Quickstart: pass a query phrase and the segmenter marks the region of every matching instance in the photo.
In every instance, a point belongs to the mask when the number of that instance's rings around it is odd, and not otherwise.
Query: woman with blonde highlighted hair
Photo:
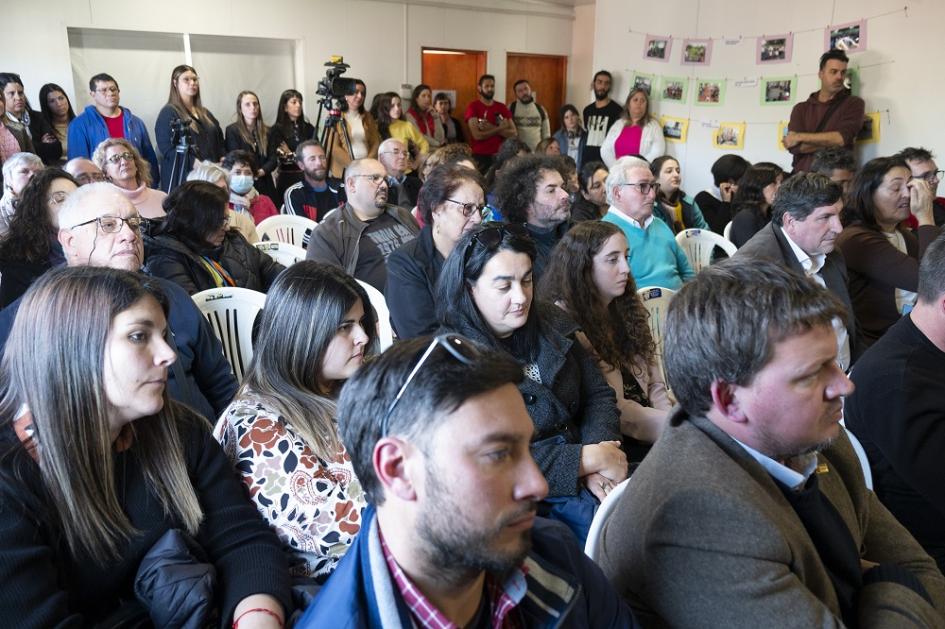
[[[159,218],[166,215],[161,205],[167,193],[150,188],[152,181],[149,165],[131,143],[123,138],[108,138],[97,146],[92,156],[92,160],[102,171],[109,182],[116,186],[123,195],[127,197],[138,210],[139,214],[145,218]]]

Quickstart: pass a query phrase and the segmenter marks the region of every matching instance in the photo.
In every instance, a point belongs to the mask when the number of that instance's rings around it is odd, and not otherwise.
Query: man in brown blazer
[[[832,319],[845,314],[843,305],[824,288],[777,263],[753,258],[736,258],[708,268],[681,289],[668,309],[664,355],[669,381],[680,404],[666,430],[631,479],[603,533],[601,567],[646,627],[945,627],[945,579],[922,548],[865,487],[861,468],[840,423],[842,400],[854,387],[836,363],[837,348]]]

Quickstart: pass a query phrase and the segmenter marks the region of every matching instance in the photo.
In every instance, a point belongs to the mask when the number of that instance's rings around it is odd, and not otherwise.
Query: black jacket
[[[185,156],[183,165],[178,164],[178,170],[183,166],[183,172],[187,173],[192,169],[195,156],[197,160],[209,160],[216,163],[224,156],[225,150],[223,132],[217,120],[208,110],[207,117],[200,120],[198,124],[198,132],[191,131],[192,142],[194,156]],[[161,160],[161,189],[169,193],[172,184],[171,179],[176,153],[172,130],[172,123],[180,120],[180,116],[171,105],[165,105],[160,111],[156,120],[154,132]],[[177,185],[176,180],[173,185]]]
[[[435,309],[435,287],[445,260],[435,248],[432,236],[432,227],[428,225],[423,228],[415,239],[408,242],[390,255],[387,262],[387,283],[384,291],[394,329],[401,340],[434,333],[438,326]]]

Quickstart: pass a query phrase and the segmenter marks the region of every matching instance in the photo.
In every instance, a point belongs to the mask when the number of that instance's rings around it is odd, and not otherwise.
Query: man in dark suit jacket
[[[680,404],[669,425],[634,474],[602,532],[600,565],[620,593],[627,598],[644,627],[941,627],[945,621],[945,580],[933,561],[865,485],[861,467],[840,423],[842,398],[855,388],[836,363],[836,340],[831,322],[844,308],[827,290],[774,262],[741,257],[706,268],[676,294],[667,311],[664,357],[671,387]]]
[[[857,356],[855,321],[848,291],[846,266],[842,254],[835,247],[836,240],[843,228],[839,217],[843,207],[842,188],[823,175],[812,173],[799,173],[782,184],[772,209],[770,222],[739,249],[735,256],[749,256],[774,261],[814,280],[842,301],[847,311],[833,323],[838,339],[838,358],[844,370],[848,370]]]

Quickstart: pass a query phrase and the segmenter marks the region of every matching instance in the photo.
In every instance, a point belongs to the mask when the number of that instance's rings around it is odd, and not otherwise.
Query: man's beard
[[[327,169],[317,169],[312,171],[306,170],[304,175],[311,180],[318,182],[322,182],[326,180],[327,176]]]
[[[527,105],[527,104],[531,104],[534,100],[532,96],[526,96],[528,97],[521,98],[519,99],[521,103]]]
[[[602,100],[608,97],[610,92],[609,88],[608,90],[599,90],[595,89],[594,91],[596,100]]]
[[[482,91],[481,94],[485,100],[491,100],[494,98],[495,92],[494,90],[490,91]]]

